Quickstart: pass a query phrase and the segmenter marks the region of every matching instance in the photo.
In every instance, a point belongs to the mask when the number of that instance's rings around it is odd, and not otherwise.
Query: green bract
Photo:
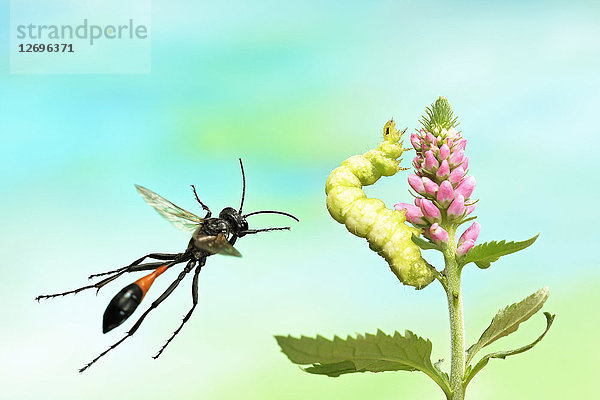
[[[344,161],[340,166],[332,171],[326,183],[327,207],[332,217],[337,221],[345,224],[349,232],[357,236],[366,238],[370,247],[385,259],[394,273],[403,284],[413,286],[419,289],[428,285],[435,277],[433,268],[421,257],[420,248],[411,241],[412,234],[419,235],[420,231],[407,225],[404,212],[388,209],[381,200],[367,197],[361,187],[374,184],[381,176],[392,176],[400,170],[399,163],[403,151],[401,138],[404,131],[400,132],[395,128],[395,121],[391,120],[385,124],[383,132],[384,139],[377,148],[360,155],[353,156]]]

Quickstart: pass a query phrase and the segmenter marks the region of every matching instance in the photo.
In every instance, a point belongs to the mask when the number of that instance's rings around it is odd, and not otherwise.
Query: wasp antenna
[[[239,158],[239,161],[242,175],[243,183],[242,195],[241,202],[239,210],[240,215],[241,214],[243,207],[245,196],[246,186],[246,182],[244,169],[243,164],[241,158]]]
[[[277,231],[282,230],[291,230],[291,228],[289,227],[271,227],[273,228],[269,228],[257,229],[241,231],[240,233],[245,235],[250,234],[255,234],[261,232]]]
[[[273,210],[260,210],[262,211],[257,211],[253,212],[243,215],[243,217],[247,217],[253,215],[267,213],[274,214],[278,214],[290,217],[291,218],[298,222],[300,222],[298,218],[291,214],[279,211]]]

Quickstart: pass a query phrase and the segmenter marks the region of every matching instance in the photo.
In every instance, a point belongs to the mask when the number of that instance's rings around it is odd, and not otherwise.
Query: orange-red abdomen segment
[[[168,265],[163,265],[158,268],[153,272],[137,280],[134,284],[137,284],[141,288],[142,292],[142,299],[146,294],[150,287],[153,283],[156,277],[157,277],[168,269]]]

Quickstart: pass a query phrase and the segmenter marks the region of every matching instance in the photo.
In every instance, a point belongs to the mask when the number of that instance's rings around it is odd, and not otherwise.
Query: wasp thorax
[[[207,234],[211,235],[226,234],[230,232],[230,227],[227,222],[222,219],[218,218],[209,218],[204,221],[202,229],[198,231],[201,234]]]

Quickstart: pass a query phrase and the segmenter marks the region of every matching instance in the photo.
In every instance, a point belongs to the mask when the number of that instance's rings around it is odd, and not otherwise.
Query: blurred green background
[[[477,339],[496,311],[548,284],[552,293],[544,309],[558,315],[548,337],[529,353],[504,360],[493,360],[469,386],[468,399],[592,398],[598,373],[598,261],[592,250],[598,245],[598,110],[600,106],[600,6],[590,1],[403,2],[399,1],[208,2],[152,1],[152,74],[142,75],[11,75],[8,71],[8,4],[1,4],[0,47],[6,61],[0,64],[0,236],[2,321],[0,355],[0,397],[8,399],[349,399],[442,399],[442,392],[421,373],[356,374],[334,379],[303,373],[279,352],[273,334],[348,334],[409,329],[434,341],[434,359],[445,358],[442,368],[449,369],[447,310],[443,290],[435,283],[419,293],[398,283],[383,261],[327,215],[323,186],[328,173],[347,157],[373,148],[380,140],[382,126],[392,115],[400,126],[415,128],[423,109],[440,95],[447,96],[461,120],[480,202],[476,212],[483,227],[480,240],[521,240],[542,232],[536,244],[522,253],[506,257],[484,272],[470,265],[463,274],[468,345]],[[76,370],[123,335],[133,321],[106,335],[101,334],[102,312],[113,294],[138,277],[126,276],[95,294],[88,292],[36,304],[34,296],[84,285],[88,274],[115,268],[151,251],[182,252],[189,238],[165,222],[141,200],[132,185],[141,183],[183,207],[199,213],[188,184],[197,184],[200,197],[216,211],[239,202],[241,183],[237,158],[244,159],[248,184],[246,210],[281,209],[300,216],[292,230],[245,238],[237,243],[244,258],[211,257],[201,275],[199,307],[183,331],[157,361],[151,359],[190,307],[190,278],[147,319],[138,333],[81,376]],[[367,190],[390,205],[409,199],[405,174],[401,173]],[[541,313],[523,325],[517,333],[496,343],[492,351],[529,343],[545,326]],[[250,220],[255,227],[288,224],[288,219],[267,215]],[[155,283],[145,306],[178,274],[173,269]]]

